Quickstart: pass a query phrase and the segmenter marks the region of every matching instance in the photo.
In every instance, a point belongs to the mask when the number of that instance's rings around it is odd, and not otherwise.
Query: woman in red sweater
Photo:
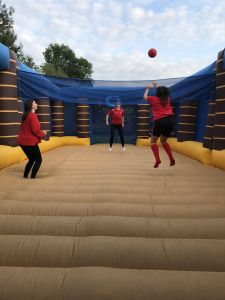
[[[123,131],[124,123],[124,111],[121,107],[119,103],[118,102],[116,108],[112,109],[106,113],[106,123],[107,127],[109,124],[109,117],[110,115],[112,119],[111,124],[111,129],[110,146],[109,150],[111,153],[115,134],[116,129],[117,130],[119,134],[123,151],[125,151],[126,150],[124,146],[124,135]]]
[[[31,172],[31,178],[35,178],[39,169],[41,165],[42,161],[41,153],[38,145],[41,141],[41,138],[47,134],[47,131],[41,130],[39,121],[37,115],[34,113],[37,109],[37,103],[33,100],[27,100],[25,103],[24,112],[22,117],[22,121],[19,132],[18,141],[20,146],[28,158],[28,162],[26,165],[24,172],[24,178],[28,177],[30,170]]]
[[[157,87],[157,83],[153,81],[153,84],[156,89],[156,96],[148,96],[148,93],[151,87],[149,83],[146,88],[144,95],[144,100],[148,101],[151,107],[153,115],[154,125],[153,134],[151,137],[151,148],[154,154],[156,160],[154,168],[157,168],[161,162],[159,154],[159,150],[157,144],[158,139],[160,136],[160,141],[162,145],[169,157],[170,161],[170,166],[175,165],[175,160],[172,154],[171,148],[167,142],[168,136],[169,138],[173,129],[173,115],[172,108],[170,102],[170,96],[169,89],[164,86]]]

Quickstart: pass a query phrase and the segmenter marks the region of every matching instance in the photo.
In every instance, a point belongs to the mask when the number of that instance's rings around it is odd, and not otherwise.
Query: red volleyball
[[[148,56],[152,58],[156,56],[157,54],[157,50],[153,48],[151,48],[150,50],[149,48],[148,55]]]

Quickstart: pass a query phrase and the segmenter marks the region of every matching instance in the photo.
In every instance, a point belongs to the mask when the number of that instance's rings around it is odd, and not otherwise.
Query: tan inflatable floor
[[[225,172],[216,168],[204,166],[198,162],[175,153],[176,167],[170,167],[165,153],[160,149],[162,163],[158,169],[153,169],[153,155],[148,147],[127,146],[127,150],[124,154],[119,145],[115,145],[111,154],[107,150],[107,145],[97,145],[89,147],[79,146],[63,147],[43,154],[43,163],[37,179],[23,179],[22,174],[25,162],[0,171],[0,300],[7,300],[75,300],[159,300],[225,300]]]

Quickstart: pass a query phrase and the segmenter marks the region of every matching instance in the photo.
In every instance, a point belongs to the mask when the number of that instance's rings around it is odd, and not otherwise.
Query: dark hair
[[[169,99],[170,93],[169,88],[168,88],[164,86],[159,86],[161,87],[157,87],[156,94],[156,95],[160,100],[160,101],[163,106],[167,106],[166,105],[168,101],[168,97]]]
[[[34,101],[35,100],[27,100],[24,105],[24,111],[22,117],[22,121],[23,123],[26,119],[28,115],[31,111],[32,109],[32,105]]]

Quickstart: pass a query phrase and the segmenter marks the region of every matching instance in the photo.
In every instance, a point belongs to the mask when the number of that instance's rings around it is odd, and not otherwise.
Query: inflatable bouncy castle
[[[159,147],[162,163],[158,169],[152,168],[149,137],[152,124],[150,108],[142,98],[148,81],[100,81],[58,78],[40,74],[20,63],[13,52],[1,44],[0,49],[0,279],[0,300],[34,300],[47,299],[70,300],[74,299],[97,300],[150,300],[216,300],[225,299],[225,186],[225,67],[224,50],[219,53],[216,61],[190,77],[158,80],[158,83],[170,87],[175,118],[173,136],[168,140],[175,153],[176,165],[171,167],[163,150]],[[48,140],[43,140],[40,144],[44,162],[36,179],[21,178],[26,158],[16,142],[25,99],[34,99],[39,103],[37,112],[42,128],[48,131]],[[125,132],[126,152],[116,145],[110,153],[107,148],[109,133],[105,121],[105,112],[119,100],[125,111]]]
[[[124,108],[127,117],[126,121],[125,132],[127,143],[139,145],[149,143],[149,129],[151,122],[149,107],[142,99],[145,86],[147,81],[126,82],[114,81],[100,81],[58,78],[39,74],[16,60],[16,54],[0,43],[0,79],[1,83],[0,90],[1,96],[0,117],[0,145],[17,146],[17,137],[22,111],[23,102],[27,99],[35,99],[39,105],[38,116],[43,129],[48,131],[50,137],[77,137],[69,140],[87,144],[106,143],[108,134],[104,121],[106,112],[119,98]],[[218,157],[222,156],[225,148],[224,113],[225,109],[224,98],[225,89],[224,84],[225,80],[224,69],[224,50],[218,54],[217,61],[200,71],[187,78],[179,78],[158,80],[158,83],[170,87],[173,105],[176,118],[175,123],[174,140],[171,140],[175,150],[191,156],[199,160],[224,168],[223,163],[218,165]],[[186,141],[193,141],[187,144]]]

